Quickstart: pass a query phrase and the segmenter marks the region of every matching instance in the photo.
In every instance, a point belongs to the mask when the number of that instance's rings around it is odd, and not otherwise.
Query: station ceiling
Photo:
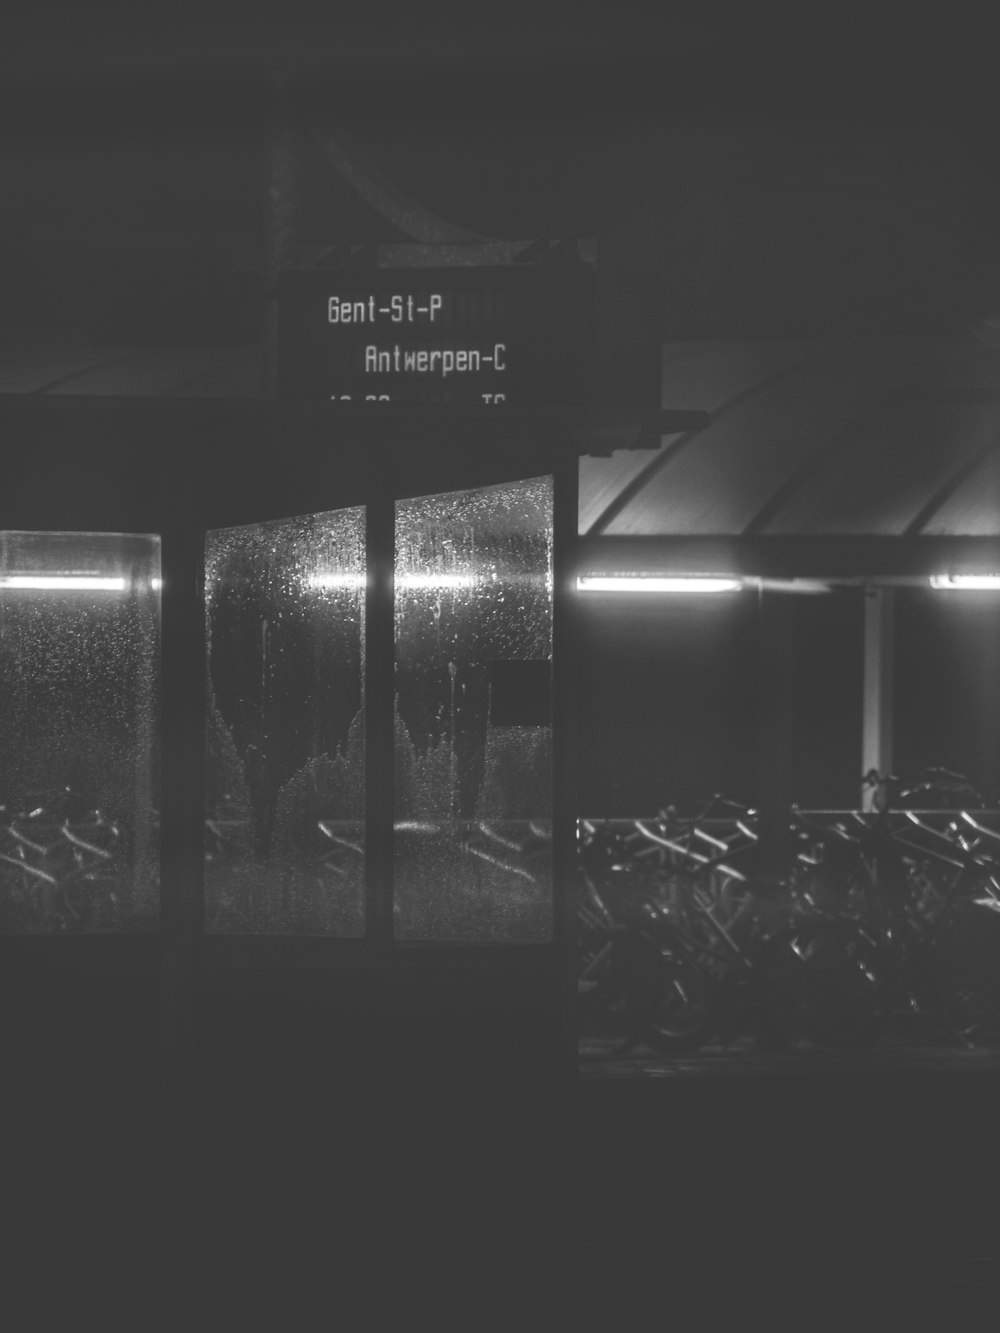
[[[654,161],[670,234],[646,238],[641,222],[619,241],[622,254],[649,252],[623,279],[645,300],[658,263],[673,276],[660,295],[673,323],[663,352],[664,407],[710,412],[707,429],[581,462],[580,532],[589,538],[1000,535],[1000,337],[991,326],[914,339],[744,338],[736,309],[800,336],[806,321],[775,306],[815,305],[817,330],[832,326],[840,292],[868,291],[915,323],[955,327],[955,313],[992,311],[1000,285],[993,194],[995,115],[990,44],[950,20],[946,32],[886,3],[833,2],[819,13],[792,0],[752,6],[725,0],[651,17],[653,6],[562,3],[479,7],[447,2],[338,6],[335,15],[314,3],[201,5],[125,6],[105,17],[86,5],[52,23],[41,4],[10,23],[0,56],[5,111],[0,163],[8,189],[0,219],[4,305],[0,313],[0,394],[249,399],[261,392],[259,336],[265,193],[261,134],[276,70],[311,71],[382,170],[438,215],[515,239],[597,221],[621,193],[650,191],[639,170]],[[302,225],[304,243],[372,235],[373,220],[320,162]],[[759,125],[741,131],[731,109],[716,123],[705,107],[755,101]],[[643,138],[651,106],[672,106],[669,136]],[[843,299],[845,326],[872,323],[869,307]],[[621,139],[642,140],[634,158],[622,159]],[[426,114],[434,134],[409,127]],[[839,108],[829,124],[815,104]]]
[[[730,58],[773,73],[797,56],[870,47],[879,55],[893,43],[907,47],[920,38],[921,21],[913,14],[900,24],[890,0],[832,0],[821,7],[802,6],[799,0],[760,0],[750,9],[740,0],[704,0],[699,6],[653,6],[634,0],[608,4],[598,0],[507,0],[486,7],[463,0],[375,0],[331,6],[315,0],[249,0],[127,4],[106,0],[102,5],[60,10],[55,23],[43,2],[12,16],[6,28],[4,68],[14,87],[60,88],[74,95],[116,82],[183,77],[193,80],[251,79],[285,59],[338,80],[344,91],[359,96],[366,85],[380,94],[411,79],[483,83],[493,74],[539,80],[540,91],[578,71],[637,75],[713,69]]]

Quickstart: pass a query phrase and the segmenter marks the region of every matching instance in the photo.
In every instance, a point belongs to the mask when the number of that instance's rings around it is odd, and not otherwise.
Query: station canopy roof
[[[717,538],[733,540],[810,537],[1000,537],[1000,328],[984,327],[959,337],[907,339],[686,341],[663,345],[663,409],[707,412],[707,427],[645,441],[652,447],[622,449],[580,460],[580,533],[596,548],[601,538],[644,545],[651,539]],[[61,348],[10,344],[0,349],[0,394],[155,396],[241,399],[261,394],[261,355],[257,347]]]
[[[707,410],[711,423],[700,432],[664,436],[658,448],[623,452],[582,461],[580,532],[594,538],[704,537],[753,538],[813,536],[862,537],[1000,536],[1000,335],[991,347],[989,331],[952,339],[670,342],[663,353],[663,406]]]

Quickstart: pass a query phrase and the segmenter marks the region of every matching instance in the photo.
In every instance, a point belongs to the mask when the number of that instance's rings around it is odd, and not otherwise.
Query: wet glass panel
[[[344,510],[208,532],[205,582],[209,679],[206,787],[206,930],[217,933],[358,936],[364,934],[364,745],[362,721],[362,656],[365,574],[363,508]]]
[[[394,933],[397,939],[464,943],[523,943],[550,939],[552,930],[551,821],[552,480],[546,477],[493,487],[408,500],[397,504],[395,589],[397,690],[395,788]]]
[[[53,532],[4,532],[0,534],[0,932],[15,934],[153,932],[159,928],[159,905],[156,809],[158,786],[157,717],[159,705],[160,544],[157,536]]]

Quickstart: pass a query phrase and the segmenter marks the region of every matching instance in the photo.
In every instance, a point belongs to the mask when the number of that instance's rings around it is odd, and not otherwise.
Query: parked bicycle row
[[[29,808],[12,811],[0,805],[0,926],[9,930],[30,929],[39,921],[61,932],[76,932],[111,925],[127,871],[122,854],[121,827],[100,810],[80,808],[65,792]]]
[[[1000,831],[988,815],[954,807],[955,793],[970,791],[960,776],[933,769],[908,786],[891,777],[867,774],[873,809],[820,817],[795,809],[784,848],[762,847],[755,811],[718,797],[691,815],[667,808],[654,819],[611,825],[585,820],[579,829],[579,990],[581,1036],[611,1038],[621,1051],[645,1044],[661,1052],[683,1052],[752,1035],[762,1047],[808,1043],[831,1048],[868,1047],[883,1039],[896,1021],[908,1016],[929,1039],[972,1046],[1000,1044]],[[919,800],[935,814],[912,808]]]
[[[39,794],[14,806],[0,805],[0,932],[17,934],[112,932],[130,928],[129,903],[137,897],[136,882],[140,877],[157,917],[159,813],[150,809],[140,858],[131,824],[92,806],[83,794],[64,788]],[[208,928],[259,934],[274,932],[359,936],[365,929],[365,821],[316,818],[310,810],[302,811],[290,831],[266,856],[256,844],[252,819],[234,802],[222,801],[206,815],[203,844]],[[503,914],[508,935],[517,931],[527,939],[545,938],[551,916],[551,832],[547,822],[398,820],[394,883],[396,928],[414,938],[422,928],[421,909],[441,912],[443,902],[464,915],[464,936],[489,939],[497,933],[496,917]]]

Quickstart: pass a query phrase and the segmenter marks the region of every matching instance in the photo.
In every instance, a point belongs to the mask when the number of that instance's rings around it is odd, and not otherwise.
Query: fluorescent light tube
[[[932,588],[939,589],[964,590],[1000,590],[1000,574],[976,574],[974,575],[936,575],[930,577],[930,584]]]
[[[731,577],[713,576],[666,576],[636,575],[618,576],[588,575],[578,577],[577,586],[579,591],[630,593],[711,593],[739,590],[742,585],[740,580]]]
[[[35,590],[108,591],[120,592],[125,590],[127,581],[123,578],[103,577],[76,575],[0,575],[0,588]]]

